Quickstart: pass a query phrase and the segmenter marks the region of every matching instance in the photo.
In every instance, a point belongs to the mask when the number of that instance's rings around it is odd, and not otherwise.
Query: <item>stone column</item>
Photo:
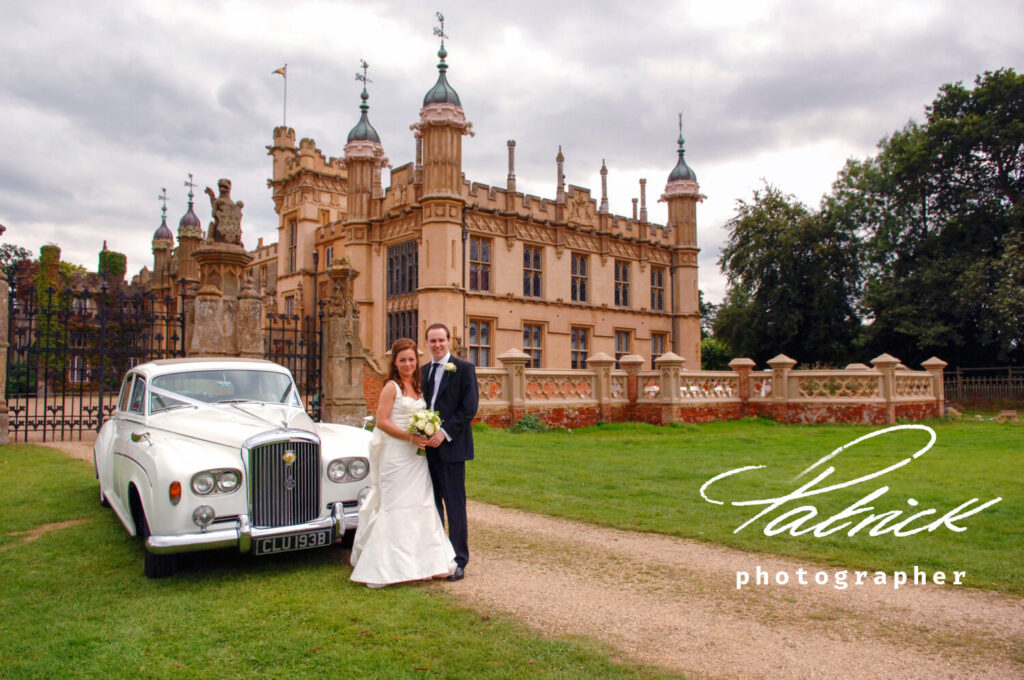
[[[508,374],[510,414],[510,423],[514,423],[523,417],[526,405],[525,386],[525,367],[532,358],[520,350],[513,348],[497,357]]]
[[[792,368],[799,362],[783,354],[779,354],[766,362],[773,372],[772,393],[773,401],[783,405],[787,403],[789,399],[788,386],[788,379]]]
[[[639,389],[638,384],[638,375],[641,368],[645,361],[643,357],[633,354],[622,356],[619,362],[622,367],[627,373],[627,380],[626,391],[631,411],[637,406]]]
[[[881,390],[881,394],[885,401],[886,407],[886,422],[892,424],[896,422],[895,409],[895,373],[896,367],[900,364],[900,360],[892,356],[887,353],[883,353],[871,361],[872,366],[882,374]]]
[[[739,396],[742,404],[741,408],[744,416],[748,413],[748,406],[750,398],[750,376],[756,364],[752,359],[746,358],[736,358],[729,362],[729,366],[739,377]]]
[[[243,246],[231,243],[211,242],[195,251],[193,256],[199,265],[201,284],[195,300],[190,342],[187,350],[188,356],[222,356],[226,357],[249,356],[263,356],[261,333],[258,346],[242,344],[254,340],[248,329],[244,339],[240,331],[240,318],[239,299],[243,286],[243,273],[252,258]],[[255,300],[246,304],[247,315],[251,316]],[[260,314],[257,312],[255,322],[258,328]]]
[[[329,269],[329,293],[326,300],[322,343],[322,388],[323,392],[322,421],[359,426],[367,412],[366,399],[364,393],[364,372],[367,362],[360,336],[360,319],[357,305],[353,296],[354,282],[360,273],[352,267],[348,257],[333,261]]]
[[[610,413],[611,387],[611,378],[610,373],[615,363],[614,358],[602,352],[587,357],[587,367],[596,371],[594,394],[603,419]]]
[[[263,303],[250,278],[245,281],[238,302],[238,312],[236,318],[238,342],[238,356],[245,358],[265,359],[265,342],[262,324],[263,316]]]
[[[0,444],[9,444],[9,414],[6,402],[7,356],[9,345],[8,339],[9,331],[9,284],[4,272],[0,270],[0,385],[4,390],[4,400],[0,402]]]
[[[661,373],[660,379],[661,419],[661,425],[679,420],[679,407],[683,401],[680,393],[681,383],[681,373],[683,365],[686,361],[684,358],[672,352],[668,352],[654,360]]]
[[[948,364],[944,361],[934,356],[921,364],[932,377],[932,393],[935,398],[937,408],[936,417],[944,417],[946,414],[945,405],[944,382],[944,369]]]

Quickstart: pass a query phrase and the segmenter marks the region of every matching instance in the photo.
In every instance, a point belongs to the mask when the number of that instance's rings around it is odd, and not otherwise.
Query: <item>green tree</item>
[[[956,365],[983,365],[999,361],[1024,362],[1024,322],[1021,317],[1021,277],[1019,256],[1024,213],[1024,78],[1009,68],[979,75],[972,90],[959,83],[944,85],[927,111],[925,124],[911,123],[879,143],[879,155],[869,160],[848,162],[823,205],[823,213],[843,230],[861,234],[865,243],[862,254],[866,283],[861,305],[868,320],[865,337],[869,352],[892,352],[910,365],[935,354]]]
[[[31,251],[23,247],[9,243],[0,244],[0,266],[7,277],[9,281],[13,281],[15,265],[24,260],[31,260],[32,256]]]
[[[714,322],[718,309],[718,305],[705,300],[703,290],[698,290],[699,296],[699,304],[701,335],[701,339],[710,338],[713,331]]]
[[[750,357],[761,363],[782,351],[803,363],[846,363],[860,328],[856,305],[860,289],[861,277],[856,234],[839,221],[827,219],[825,212],[811,211],[793,197],[766,183],[762,189],[754,191],[752,202],[738,200],[736,214],[727,224],[729,238],[718,263],[730,282],[727,297],[718,309],[713,334],[736,356]]]
[[[730,370],[729,363],[733,357],[731,356],[728,348],[725,343],[718,339],[713,337],[707,337],[701,340],[701,370]]]

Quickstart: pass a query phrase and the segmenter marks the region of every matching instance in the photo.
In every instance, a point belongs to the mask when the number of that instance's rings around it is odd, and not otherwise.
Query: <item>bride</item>
[[[365,583],[372,588],[379,588],[390,584],[448,576],[455,568],[454,551],[445,533],[436,509],[426,458],[416,454],[428,439],[407,433],[410,415],[426,407],[422,395],[416,343],[409,338],[400,338],[392,345],[389,378],[380,395],[370,452],[372,486],[361,507],[351,555],[352,581]]]

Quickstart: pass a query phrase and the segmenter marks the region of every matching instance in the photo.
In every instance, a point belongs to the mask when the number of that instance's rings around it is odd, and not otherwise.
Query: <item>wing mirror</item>
[[[143,439],[145,439],[149,445],[152,445],[152,441],[148,432],[139,433],[137,432],[131,432],[130,438],[133,443],[139,443]]]

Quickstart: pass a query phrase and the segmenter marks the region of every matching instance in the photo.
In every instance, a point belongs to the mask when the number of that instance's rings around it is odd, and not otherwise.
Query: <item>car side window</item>
[[[129,403],[129,399],[131,392],[131,387],[134,374],[128,374],[124,379],[121,389],[119,398],[118,409],[123,411],[128,409]]]
[[[143,411],[144,398],[145,392],[145,381],[141,376],[137,376],[132,389],[129,410],[133,412],[141,414]]]

